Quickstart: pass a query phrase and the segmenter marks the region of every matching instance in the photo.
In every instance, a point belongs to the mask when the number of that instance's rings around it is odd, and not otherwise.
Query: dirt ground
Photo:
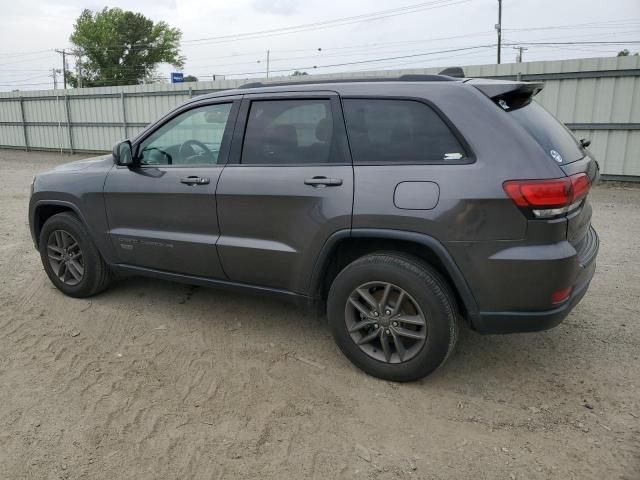
[[[589,293],[563,324],[549,332],[503,336],[482,336],[466,329],[452,357],[444,367],[420,383],[400,384],[377,380],[358,371],[341,355],[321,321],[276,301],[140,278],[124,280],[90,301],[66,298],[46,278],[28,232],[27,211],[29,185],[33,174],[71,159],[58,154],[0,151],[0,478],[69,479],[369,478],[374,479],[640,479],[640,187],[603,185],[593,190],[594,224],[602,239],[598,268]]]

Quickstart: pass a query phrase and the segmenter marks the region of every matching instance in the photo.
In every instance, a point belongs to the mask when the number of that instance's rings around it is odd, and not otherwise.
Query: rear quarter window
[[[458,163],[467,161],[465,151],[459,141],[445,122],[434,110],[427,105],[418,101],[387,99],[343,99],[343,107],[354,164],[399,163]]]
[[[548,156],[560,164],[570,163],[583,158],[585,154],[579,143],[568,129],[550,113],[534,100],[524,107],[508,111],[507,114],[527,131],[545,151]]]

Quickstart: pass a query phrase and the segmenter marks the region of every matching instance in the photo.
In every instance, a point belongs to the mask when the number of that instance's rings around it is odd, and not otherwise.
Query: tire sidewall
[[[85,228],[79,220],[70,214],[59,214],[49,218],[41,230],[39,244],[41,257],[44,269],[52,283],[61,291],[67,295],[74,297],[84,297],[91,294],[98,279],[97,265],[100,260],[99,254],[90,239]],[[68,285],[64,283],[57,277],[50,264],[47,252],[47,245],[50,234],[57,230],[64,230],[71,234],[78,243],[84,258],[84,274],[82,280],[76,285]]]
[[[452,315],[456,315],[454,308],[437,278],[433,278],[433,273],[409,259],[400,258],[413,268],[404,268],[397,263],[385,261],[390,257],[373,255],[361,262],[357,261],[344,269],[335,279],[330,290],[327,307],[328,318],[332,333],[340,349],[354,364],[366,372],[385,379],[399,381],[408,381],[420,378],[435,370],[446,358],[452,345]],[[361,350],[352,339],[347,330],[345,319],[345,308],[349,297],[353,290],[364,283],[378,281],[391,283],[405,290],[415,299],[423,313],[427,324],[427,338],[422,348],[411,360],[398,364],[390,364],[374,359]]]

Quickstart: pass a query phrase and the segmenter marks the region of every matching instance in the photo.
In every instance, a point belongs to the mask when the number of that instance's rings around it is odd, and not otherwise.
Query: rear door
[[[345,130],[337,94],[330,92],[245,95],[243,100],[234,137],[230,161],[222,172],[216,194],[220,231],[218,250],[223,268],[229,280],[302,293],[306,293],[314,262],[326,239],[337,230],[350,229],[353,198],[353,171],[347,147]]]
[[[216,102],[188,106],[169,117],[137,142],[133,148],[138,163],[130,167],[119,166],[111,170],[105,182],[104,193],[111,240],[117,253],[119,263],[177,273],[216,278],[224,278],[215,244],[219,235],[216,207],[215,188],[229,151],[234,122],[240,105],[240,98],[227,97]]]

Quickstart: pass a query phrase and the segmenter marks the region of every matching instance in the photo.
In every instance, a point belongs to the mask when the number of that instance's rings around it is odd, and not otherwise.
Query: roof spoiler
[[[449,67],[439,72],[439,75],[444,75],[456,78],[465,78],[465,74],[462,68],[460,67]]]
[[[543,87],[543,83],[501,80],[485,79],[471,79],[466,82],[479,90],[502,108],[509,111],[526,106],[532,101],[533,97],[539,93]]]

